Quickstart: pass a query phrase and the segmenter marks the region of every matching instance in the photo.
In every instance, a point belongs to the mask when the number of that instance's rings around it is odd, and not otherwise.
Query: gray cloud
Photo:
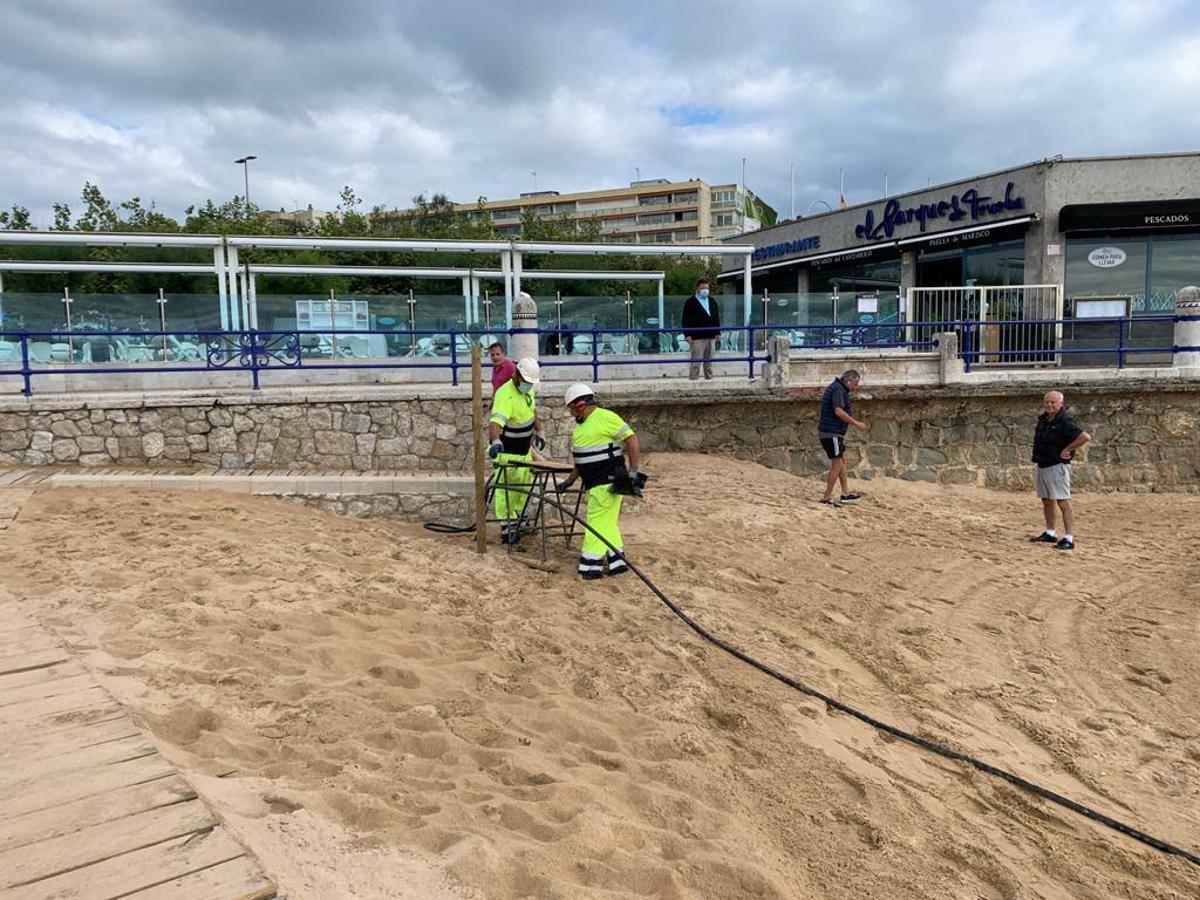
[[[747,156],[747,181],[786,215],[789,210],[789,167],[795,165],[796,207],[802,213],[816,198],[836,203],[839,168],[851,202],[879,196],[885,170],[893,193],[1056,154],[1081,155],[1194,149],[1199,145],[1200,7],[1188,2],[1009,0],[978,3],[850,0],[837,4],[768,0],[739,3],[511,3],[254,0],[9,0],[0,39],[0,205],[27,204],[46,225],[53,200],[75,201],[83,180],[95,180],[114,201],[137,194],[172,215],[209,196],[221,200],[243,190],[234,158],[252,152],[251,195],[264,206],[334,206],[339,188],[348,182],[370,203],[404,206],[417,191],[445,191],[458,200],[510,196],[533,187],[580,190],[628,182],[638,166],[641,176],[736,181]]]

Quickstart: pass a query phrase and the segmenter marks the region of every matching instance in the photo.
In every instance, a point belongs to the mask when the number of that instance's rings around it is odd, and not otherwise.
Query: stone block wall
[[[0,406],[0,466],[50,465],[299,469],[311,471],[374,470],[469,472],[471,463],[471,403],[464,391],[412,395],[391,387],[366,399],[310,399],[302,403],[284,394],[126,403],[113,399],[30,401]],[[1056,384],[998,382],[988,385],[880,388],[860,393],[855,413],[872,424],[869,435],[850,434],[848,456],[854,478],[881,477],[1026,490],[1030,481],[1029,448],[1043,393]],[[723,453],[803,475],[818,475],[828,465],[815,437],[819,390],[770,391],[760,384],[737,388],[646,385],[605,388],[604,401],[632,422],[648,451],[679,450]],[[1079,487],[1194,490],[1200,487],[1200,382],[1095,382],[1068,388],[1068,405],[1096,439],[1075,462],[1075,482]],[[565,458],[570,421],[556,396],[542,402],[550,456]]]
[[[420,494],[416,493],[399,495],[382,493],[352,494],[319,493],[315,494],[282,494],[282,499],[356,518],[391,518],[415,522],[444,522],[448,523],[469,522],[474,518],[473,498],[459,494],[443,493]]]
[[[995,391],[893,390],[859,396],[854,405],[855,416],[871,425],[867,434],[852,430],[846,442],[851,477],[866,479],[882,476],[948,484],[965,484],[1024,491],[1030,488],[1032,436],[1046,386]],[[1068,391],[1068,407],[1095,440],[1081,451],[1073,466],[1074,485],[1083,488],[1200,491],[1200,389],[1122,390],[1091,389]],[[636,406],[629,410],[645,449],[721,452],[800,475],[818,475],[826,471],[829,463],[817,441],[818,392],[799,392],[777,403],[717,403],[700,409],[670,405]]]
[[[469,468],[471,418],[470,400],[454,399],[394,399],[378,402],[309,402],[177,403],[170,406],[61,404],[33,407],[29,412],[0,412],[0,461],[15,465],[211,466],[224,469],[242,469],[250,467],[299,468],[317,471],[344,470],[461,471]]]

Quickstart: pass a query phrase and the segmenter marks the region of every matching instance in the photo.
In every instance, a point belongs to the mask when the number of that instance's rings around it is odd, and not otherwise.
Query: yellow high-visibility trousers
[[[609,484],[601,484],[589,489],[587,493],[587,524],[619,551],[623,549],[623,539],[619,529],[619,518],[623,500],[623,495],[613,493]],[[585,528],[578,571],[586,577],[593,577],[604,572],[604,564],[607,559],[610,575],[625,567],[624,561],[611,552],[608,545],[590,530]]]
[[[494,479],[495,488],[494,497],[494,506],[496,517],[503,522],[517,519],[525,508],[529,494],[520,490],[505,490],[504,485],[520,488],[527,491],[532,481],[532,472],[528,467],[505,465],[505,463],[520,462],[529,463],[533,457],[530,451],[523,454],[515,454],[499,453],[495,460]]]

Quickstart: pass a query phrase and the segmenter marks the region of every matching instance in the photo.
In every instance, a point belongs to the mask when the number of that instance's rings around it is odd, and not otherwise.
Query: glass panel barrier
[[[8,293],[0,294],[0,311],[5,329],[22,330],[63,329],[66,325],[62,293]]]

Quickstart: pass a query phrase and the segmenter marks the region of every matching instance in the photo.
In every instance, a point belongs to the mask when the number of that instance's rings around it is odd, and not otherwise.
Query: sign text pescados
[[[885,237],[892,237],[896,228],[916,222],[921,232],[925,232],[929,221],[942,218],[952,222],[968,219],[973,221],[984,215],[994,215],[1008,211],[1025,209],[1024,197],[1012,195],[1016,184],[1008,181],[1003,198],[995,199],[972,188],[960,194],[952,194],[949,199],[931,203],[924,203],[914,207],[902,208],[899,200],[893,199],[888,201],[884,208],[881,219],[877,223],[874,210],[867,210],[863,223],[855,227],[855,237],[875,241]]]

